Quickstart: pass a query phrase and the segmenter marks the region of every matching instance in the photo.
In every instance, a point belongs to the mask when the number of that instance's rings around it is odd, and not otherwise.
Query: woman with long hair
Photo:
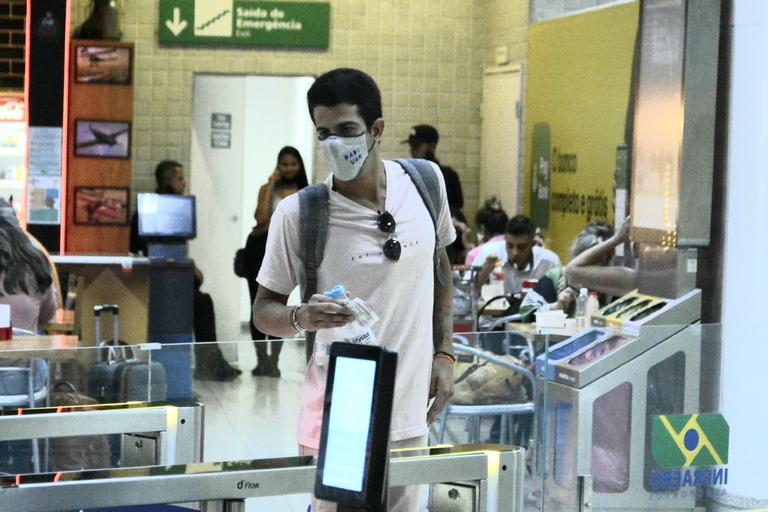
[[[308,185],[308,181],[301,153],[295,147],[286,146],[279,151],[275,170],[259,191],[257,205],[254,216],[256,224],[249,236],[245,247],[246,275],[252,304],[255,299],[258,286],[256,280],[265,254],[268,228],[271,217],[278,203],[288,196],[297,192]],[[250,373],[255,376],[281,377],[278,367],[279,356],[283,343],[279,341],[264,342],[268,337],[255,327],[251,317],[250,330],[257,354],[257,364]],[[271,354],[267,353],[270,344]]]
[[[36,334],[40,324],[49,322],[54,318],[57,305],[53,271],[45,254],[20,227],[12,205],[0,198],[0,304],[10,305],[11,326]],[[28,441],[10,441],[0,443],[0,471],[19,473],[32,471],[32,449]],[[32,386],[35,395],[43,389],[47,381],[48,369],[44,359],[12,359],[13,352],[9,352],[6,359],[0,361],[0,366],[17,368],[35,365],[35,377]],[[0,381],[0,395],[27,395],[29,391],[28,373],[13,371],[2,371]]]
[[[34,332],[38,332],[39,324],[48,322],[54,317],[56,308],[56,299],[54,291],[52,272],[44,253],[36,248],[23,230],[14,222],[3,216],[0,220],[0,304],[7,304],[11,306],[11,323],[15,327]]]

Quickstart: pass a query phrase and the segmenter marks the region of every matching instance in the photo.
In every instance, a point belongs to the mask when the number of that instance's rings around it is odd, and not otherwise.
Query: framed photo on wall
[[[115,225],[124,226],[129,224],[129,189],[116,187],[75,187],[75,223],[90,225]]]
[[[126,159],[130,158],[131,124],[127,121],[81,120],[77,119],[75,125],[74,155],[81,157],[109,158]]]
[[[75,65],[75,82],[80,83],[123,85],[131,84],[132,66],[132,49],[127,46],[89,45],[76,46]]]

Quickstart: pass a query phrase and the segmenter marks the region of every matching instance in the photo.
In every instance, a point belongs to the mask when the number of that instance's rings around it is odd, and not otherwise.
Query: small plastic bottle
[[[577,328],[582,329],[586,326],[587,312],[588,292],[587,288],[582,287],[579,292],[579,294],[576,299],[575,316]]]
[[[372,345],[376,344],[376,339],[371,329],[363,327],[356,319],[344,326],[335,329],[341,338],[350,343]],[[343,285],[337,285],[331,290],[324,293],[327,298],[334,299],[344,306],[350,302]]]
[[[523,281],[521,291],[521,299],[524,299],[527,294],[528,293],[533,290],[536,285],[538,281],[537,279],[527,279]]]
[[[503,291],[504,279],[504,273],[501,261],[497,261],[494,269],[491,275],[490,282],[496,286],[500,286]]]
[[[481,287],[481,294],[482,298],[486,303],[496,297],[504,295],[504,273],[501,262],[497,261],[494,269],[490,276],[489,283]],[[507,309],[509,306],[505,299],[500,299],[493,302],[494,308]]]
[[[586,307],[586,321],[587,327],[591,322],[592,316],[598,314],[600,307],[598,295],[597,291],[590,291],[589,296]]]
[[[11,340],[12,338],[11,310],[11,306],[6,304],[0,304],[0,341],[4,341]]]

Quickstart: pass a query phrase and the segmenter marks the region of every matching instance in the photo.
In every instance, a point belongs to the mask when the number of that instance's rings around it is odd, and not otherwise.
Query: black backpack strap
[[[433,223],[435,234],[435,250],[437,250],[438,236],[438,218],[443,201],[439,179],[434,169],[429,161],[421,159],[397,159],[396,161],[405,171],[409,176],[422,199]],[[442,270],[435,256],[435,274],[442,287],[447,285],[447,277]]]
[[[299,247],[302,252],[302,259],[305,277],[302,289],[302,302],[306,303],[317,292],[318,284],[318,277],[317,272],[323,258],[326,240],[328,221],[328,211],[329,193],[327,187],[322,182],[301,189],[298,194],[300,209]],[[306,341],[305,354],[308,362],[312,354],[316,332],[306,332]]]

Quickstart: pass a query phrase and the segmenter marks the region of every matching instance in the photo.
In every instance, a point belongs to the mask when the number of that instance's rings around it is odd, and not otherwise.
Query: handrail
[[[202,432],[202,404],[192,402],[166,403],[135,403],[56,407],[20,410],[22,414],[0,415],[0,441],[26,440],[31,438],[44,439],[51,438],[148,432],[160,432],[160,459],[165,464],[185,463],[199,460],[201,456]]]
[[[313,492],[316,469],[309,456],[261,460],[131,468],[103,471],[63,472],[55,474],[0,477],[0,510],[12,510],[16,512],[50,512],[62,510],[222,500],[239,500],[247,498]],[[481,497],[482,511],[523,512],[524,450],[518,447],[493,445],[468,445],[464,446],[443,446],[394,452],[390,465],[390,485],[395,486],[460,481],[475,481]]]

